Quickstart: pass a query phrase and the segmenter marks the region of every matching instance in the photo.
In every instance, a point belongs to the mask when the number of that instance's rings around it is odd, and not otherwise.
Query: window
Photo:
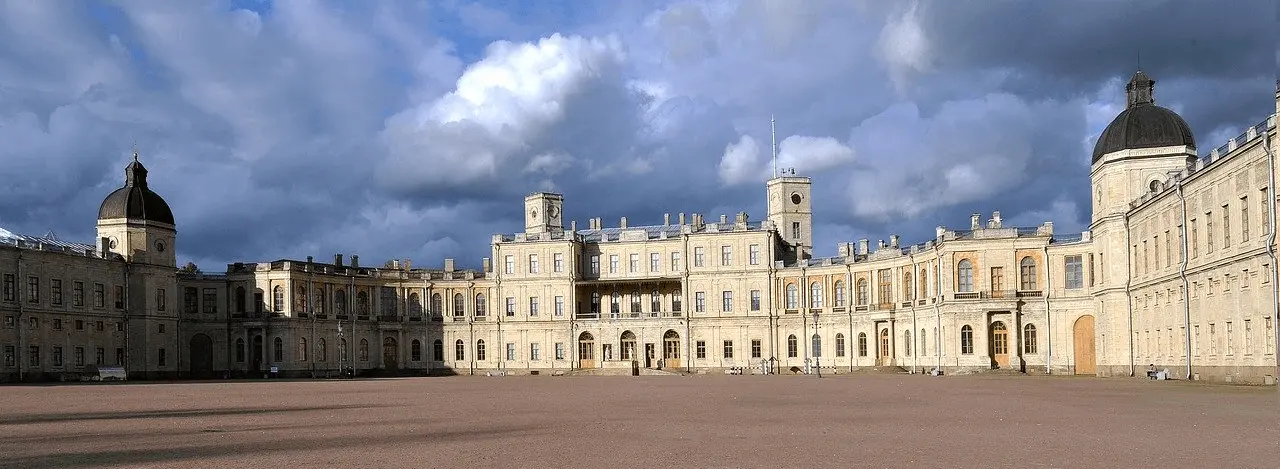
[[[193,287],[183,287],[183,314],[195,314],[198,312],[199,304],[199,299],[197,295],[197,288]]]
[[[453,317],[465,317],[465,298],[462,293],[456,293],[453,296],[452,301]],[[432,295],[433,316],[442,316],[442,312],[438,310],[442,306],[437,302],[441,300],[439,292]]]
[[[1242,235],[1242,241],[1247,242],[1249,237],[1249,222],[1248,201],[1248,197],[1246,196],[1240,199],[1241,208],[1240,211],[1240,220]]]
[[[553,253],[553,273],[559,273],[563,272],[563,253]]]
[[[504,257],[504,274],[514,274],[515,268],[514,255],[508,255]]]
[[[1233,355],[1235,352],[1233,337],[1234,339],[1233,328],[1233,322],[1229,321],[1225,322],[1226,350],[1226,355]]]
[[[919,345],[918,344],[917,356],[922,356],[928,354],[927,349],[926,330],[922,328],[919,332],[919,334],[917,338]]]
[[[973,279],[973,270],[971,261],[964,259],[958,263],[957,270],[957,291],[965,293],[972,292],[974,288]]]
[[[758,244],[750,244],[749,247],[749,265],[759,265],[759,261],[760,247]]]
[[[1260,205],[1260,209],[1259,213],[1262,227],[1261,234],[1265,236],[1269,234],[1270,227],[1268,225],[1271,215],[1270,208],[1271,204],[1267,201],[1271,198],[1268,195],[1268,189],[1264,188],[1261,192],[1259,199]]]
[[[1028,324],[1024,326],[1023,337],[1023,350],[1025,354],[1037,354],[1037,328],[1032,324]]]
[[[732,252],[730,246],[722,246],[721,253],[721,266],[728,266],[732,265]]]
[[[433,343],[433,352],[432,357],[433,361],[444,361],[443,341],[437,338]]]
[[[79,331],[80,330],[84,330],[84,321],[82,320],[77,319],[76,321],[75,319],[75,329]]]
[[[1223,247],[1229,247],[1231,244],[1230,230],[1229,205],[1222,205],[1222,213]]]
[[[703,247],[695,247],[694,254],[694,267],[703,267],[704,263],[704,251]]]
[[[856,283],[856,289],[855,296],[856,304],[860,306],[864,306],[868,304],[869,300],[869,288],[867,280],[864,278],[859,278]]]
[[[1272,354],[1275,349],[1275,337],[1273,329],[1272,317],[1268,317],[1264,319],[1264,327],[1266,347],[1266,354]]]
[[[77,281],[73,281],[73,306],[78,307],[84,307],[84,289],[83,282]]]
[[[95,283],[93,295],[94,295],[94,307],[99,308],[105,307],[105,286],[100,283]]]
[[[821,339],[820,335],[814,334],[811,338],[811,342],[812,356],[816,358],[821,358]]]
[[[465,345],[462,339],[458,339],[455,343],[455,361],[463,361],[465,358]]]
[[[761,304],[761,290],[750,290],[750,311],[759,311]]]
[[[968,325],[964,325],[961,330],[961,354],[973,354],[973,335],[972,328]]]
[[[297,360],[303,362],[308,361],[308,351],[307,342],[306,338],[299,338],[297,344]]]
[[[555,343],[554,346],[555,360],[565,360],[565,348],[564,343]]]
[[[834,295],[834,307],[844,307],[846,303],[846,291],[845,293],[846,286],[843,280],[837,280],[834,285],[833,291]]]
[[[167,367],[167,349],[163,348],[158,349],[157,363],[158,367]]]
[[[4,363],[3,361],[5,367],[12,367],[16,366],[16,350],[15,346],[9,345],[4,347]]]
[[[631,307],[630,312],[635,313],[641,312],[642,294],[637,290],[630,295],[631,303]]]
[[[615,291],[611,294],[610,301],[610,313],[613,317],[617,317],[620,312],[620,296],[619,292]]]
[[[1035,260],[1028,256],[1023,258],[1020,262],[1020,286],[1020,290],[1027,291],[1036,290],[1037,285],[1036,282]]]
[[[789,335],[787,339],[788,355],[789,358],[796,358],[798,355],[798,341],[795,335]]]
[[[235,358],[237,363],[245,363],[245,342],[243,338],[238,338],[235,343]]]
[[[906,301],[914,300],[913,296],[914,292],[912,275],[910,271],[905,271],[903,274],[902,284],[903,300]]]
[[[62,320],[57,318],[56,318],[52,320],[52,329],[56,331],[62,330]]]
[[[1199,246],[1198,241],[1198,225],[1195,218],[1191,218],[1189,221],[1190,235],[1190,240],[1189,242],[1191,253],[1190,257],[1194,258],[1198,256],[1198,250]]]
[[[926,270],[922,268],[919,273],[919,282],[919,297],[924,298],[928,297],[928,285],[927,281],[928,277]]]
[[[516,347],[516,343],[506,343],[506,360],[511,361],[517,360]]]
[[[485,343],[482,339],[476,341],[476,348],[475,352],[477,361],[482,361],[486,360],[486,352]]]
[[[529,254],[528,257],[529,269],[529,273],[534,274],[539,273],[539,263],[537,254]]]
[[[822,284],[819,282],[813,282],[810,286],[811,297],[810,308],[823,308],[823,293]]]
[[[29,366],[34,367],[39,367],[41,362],[40,357],[40,350],[39,346],[29,346],[28,351]]]
[[[505,313],[507,317],[515,317],[516,302],[514,297],[505,297]]]
[[[682,292],[677,290],[677,291],[673,293],[671,301],[672,303],[672,312],[680,312],[682,309]]]
[[[114,303],[116,309],[124,309],[124,287],[121,285],[115,285],[113,291],[114,289]]]
[[[62,279],[51,279],[50,294],[51,292],[51,304],[56,305],[63,305],[62,283]]]
[[[722,312],[732,312],[733,308],[733,295],[732,291],[722,291]]]
[[[14,274],[3,274],[3,301],[11,302],[16,301],[16,295],[15,278]]]
[[[671,252],[671,271],[677,271],[681,270],[681,259],[682,257],[680,252]]]
[[[836,357],[845,357],[845,336],[841,333],[836,334]]]
[[[600,275],[600,260],[599,255],[591,255],[589,259],[590,273],[592,275]]]
[[[105,348],[99,347],[95,349],[95,365],[105,365]],[[243,350],[240,355],[241,359],[240,362],[243,362]]]
[[[529,297],[529,316],[537,316],[539,312],[539,298],[535,297]]]
[[[911,356],[911,345],[912,343],[911,338],[911,334],[909,330],[903,332],[903,342],[902,349],[903,347],[904,356]]]
[[[751,358],[757,359],[762,357],[762,341],[759,339],[751,339]]]
[[[205,288],[203,291],[203,312],[207,314],[216,314],[218,302],[217,299],[217,289],[213,288]]]
[[[273,290],[273,310],[276,312],[283,312],[284,308],[284,291],[282,286],[275,286]],[[360,292],[361,298],[365,299],[367,306],[367,298],[363,292]]]
[[[695,292],[695,312],[705,312],[705,292]]]
[[[619,257],[615,254],[610,254],[609,257],[609,273],[613,274],[617,273],[619,266]]]
[[[166,329],[166,324],[162,323],[161,323],[157,325],[157,333],[161,334],[165,333]],[[56,328],[60,328],[60,326]]]
[[[242,313],[246,311],[247,301],[245,288],[241,287],[236,287],[234,298],[235,306],[235,312]],[[345,312],[345,294],[343,290],[339,289],[337,292],[337,306],[340,313]]]
[[[653,290],[650,295],[650,311],[655,313],[661,311],[661,293],[657,290]]]
[[[540,360],[540,343],[530,343],[530,361],[536,361]]]
[[[789,283],[786,287],[786,295],[785,302],[786,309],[798,309],[798,289],[797,285],[793,283]]]
[[[732,359],[734,356],[733,341],[729,340],[725,340],[723,343],[723,358],[728,359]]]
[[[653,252],[655,253],[650,253],[650,264],[649,269],[651,273],[655,273],[660,272],[661,268],[660,264],[661,258],[659,253]]]
[[[28,288],[27,301],[30,303],[39,303],[40,293],[39,295],[40,286],[39,278],[35,276],[29,276],[28,281]]]
[[[63,366],[63,351],[61,346],[52,346],[52,356],[53,366],[58,367]]]
[[[878,271],[879,287],[877,303],[882,304],[887,304],[891,303],[891,273],[890,269],[882,269]]]
[[[476,295],[475,304],[475,315],[479,317],[483,317],[487,315],[487,305],[485,296],[482,292]],[[455,304],[455,310],[457,307]]]
[[[1083,268],[1082,255],[1069,255],[1064,257],[1065,285],[1066,289],[1076,289],[1083,288]]]
[[[1243,320],[1244,328],[1244,355],[1251,355],[1253,346],[1252,343],[1252,335],[1251,320],[1247,319]]]
[[[1205,212],[1205,222],[1206,244],[1206,252],[1210,253],[1214,251],[1214,230],[1212,212]]]
[[[639,253],[633,253],[629,255],[629,273],[638,273],[640,270],[639,266],[640,258]]]
[[[119,366],[123,366],[125,361],[125,353],[124,348],[116,348],[115,353],[115,365]]]
[[[792,238],[797,240],[801,238],[801,226],[799,222],[792,222]]]
[[[317,342],[317,362],[323,362],[327,361],[327,343],[324,338],[320,338]],[[420,357],[420,343],[419,346],[419,359]]]
[[[554,317],[562,317],[564,314],[564,307],[565,305],[563,296],[554,296]]]
[[[865,333],[859,333],[857,337],[858,337],[858,357],[866,357],[868,352],[868,348],[867,337]]]
[[[706,350],[705,341],[700,340],[695,342],[695,348],[696,358],[701,359],[705,359],[706,355]]]

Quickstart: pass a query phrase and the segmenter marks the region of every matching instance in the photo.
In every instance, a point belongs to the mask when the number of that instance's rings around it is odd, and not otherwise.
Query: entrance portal
[[[596,367],[594,356],[594,337],[588,332],[584,332],[580,334],[578,341],[578,367],[585,369]]]
[[[656,357],[656,347],[654,343],[646,343],[645,348],[644,367],[649,368],[653,368],[654,363],[653,363]]]
[[[663,363],[663,368],[681,368],[680,351],[680,338],[678,333],[673,330],[668,330],[664,335],[663,342],[664,346]]]
[[[190,370],[192,378],[201,379],[213,378],[213,358],[212,341],[209,336],[202,334],[195,334],[190,341]]]
[[[1073,327],[1073,335],[1075,374],[1084,375],[1096,375],[1095,324],[1094,316],[1085,315],[1076,320]]]
[[[992,324],[990,329],[991,345],[991,355],[996,368],[1004,368],[1009,366],[1009,340],[1007,328],[1003,322],[996,321]]]
[[[891,364],[890,345],[890,337],[888,329],[882,329],[880,335],[880,343],[879,366],[887,366]]]
[[[395,371],[398,367],[398,349],[396,339],[392,337],[386,337],[383,342],[383,369],[390,371]]]

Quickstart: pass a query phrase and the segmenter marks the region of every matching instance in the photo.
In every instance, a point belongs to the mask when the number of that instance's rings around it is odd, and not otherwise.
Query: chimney
[[[359,259],[358,255],[352,255],[351,258],[351,267],[354,268],[359,268]]]
[[[946,231],[946,230],[945,226],[937,226],[936,229],[936,240],[941,241]]]
[[[1046,221],[1043,225],[1043,230],[1045,234],[1052,235],[1053,233],[1053,222],[1051,221]]]
[[[444,272],[455,272],[455,263],[454,259],[450,258],[446,258],[444,261]]]
[[[664,226],[670,226],[670,214],[668,213],[664,213]]]
[[[620,228],[624,229],[628,227],[627,221],[627,217],[623,216],[625,217],[621,217],[620,224]]]
[[[570,231],[576,233],[577,230],[576,225],[576,220],[574,220],[570,222]]]
[[[1001,215],[999,211],[994,211],[992,220],[993,228],[1001,228],[1002,220]]]
[[[973,213],[971,216],[971,229],[976,230],[980,228],[980,213]]]
[[[738,213],[737,217],[736,222],[740,224],[744,224],[748,223],[748,215],[745,211],[743,212]]]
[[[894,248],[898,248],[899,246],[899,239],[900,241],[899,235],[893,234],[890,238],[890,246]]]
[[[850,254],[849,250],[850,246],[848,242],[842,242],[838,244],[837,248],[838,252],[838,257],[848,257]]]
[[[868,254],[868,246],[869,242],[866,238],[858,240],[858,250],[857,254],[865,255]]]
[[[334,259],[334,265],[337,267],[343,267],[343,258],[344,258],[343,254],[335,254]]]
[[[681,212],[678,215],[678,220],[680,225],[685,225],[686,223],[685,213]]]
[[[482,259],[482,270],[486,273],[492,272],[491,271],[491,263],[490,258],[487,257]]]
[[[878,240],[878,245],[877,250],[883,249],[887,246],[884,240]]]
[[[720,217],[720,222],[718,222],[722,225],[727,225],[728,223],[728,219],[726,214],[722,214]]]

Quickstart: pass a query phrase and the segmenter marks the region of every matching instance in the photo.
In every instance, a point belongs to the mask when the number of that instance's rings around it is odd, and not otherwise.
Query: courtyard
[[[1280,455],[1277,388],[1216,386],[1189,382],[1034,376],[867,375],[805,376],[537,376],[418,378],[341,381],[251,381],[0,386],[0,439],[4,444],[0,466],[56,468],[108,467],[762,467],[1275,467]]]

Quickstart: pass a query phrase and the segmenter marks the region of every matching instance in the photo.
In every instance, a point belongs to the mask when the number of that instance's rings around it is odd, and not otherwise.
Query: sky
[[[664,213],[702,213],[708,221],[741,211],[762,220],[771,159],[770,117],[777,119],[778,163],[812,179],[815,255],[834,256],[838,242],[901,236],[905,244],[932,239],[936,225],[967,229],[970,213],[1000,211],[1005,225],[1034,226],[1051,220],[1059,234],[1088,229],[1090,156],[1095,138],[1124,106],[1123,85],[1139,66],[1156,80],[1156,103],[1179,112],[1191,125],[1202,155],[1274,112],[1279,12],[1275,1],[895,1],[830,0],[390,1],[321,0],[61,1],[0,0],[0,193],[0,228],[92,244],[98,205],[122,180],[135,146],[148,170],[150,187],[166,199],[176,215],[179,263],[194,262],[207,272],[222,271],[227,263],[359,254],[365,266],[406,258],[416,267],[440,268],[445,257],[475,269],[489,253],[492,234],[522,231],[523,195],[542,190],[563,193],[566,221],[601,217],[605,226],[660,224]]]

